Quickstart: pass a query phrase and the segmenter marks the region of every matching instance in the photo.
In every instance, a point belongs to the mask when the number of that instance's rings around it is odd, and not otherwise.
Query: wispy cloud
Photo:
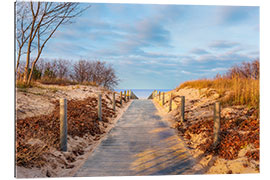
[[[207,72],[223,72],[229,69],[227,68],[222,67],[218,67],[216,68],[208,69],[204,69],[200,71]]]
[[[203,49],[197,48],[195,48],[191,50],[190,53],[201,55],[202,54],[209,54],[209,52]]]
[[[251,18],[254,18],[254,13],[257,17],[258,15],[259,7],[253,7],[235,6],[222,6],[217,9],[219,16],[218,15],[218,20],[220,24],[230,25],[234,25],[245,22]]]
[[[122,53],[133,54],[143,54],[147,55],[142,49],[142,48],[149,47],[170,47],[170,32],[164,28],[165,27],[154,20],[150,19],[144,19],[144,20],[136,22],[136,23],[128,27],[127,28],[127,33],[124,38],[126,39],[124,41],[120,41],[115,44],[119,49]]]
[[[71,58],[76,60],[81,58],[105,61],[114,65],[117,74],[121,80],[119,88],[127,88],[132,87],[141,88],[152,87],[167,88],[176,87],[181,81],[205,77],[213,77],[217,72],[224,71],[228,68],[236,63],[244,61],[249,61],[259,56],[259,31],[253,29],[259,26],[259,7],[205,6],[173,5],[119,4],[108,4],[90,3],[93,5],[82,16],[77,18],[73,24],[60,27],[45,48],[42,56],[46,58]]]
[[[188,71],[182,70],[181,73],[189,75],[193,73]]]
[[[208,62],[223,61],[234,61],[238,62],[243,61],[249,61],[255,58],[254,56],[246,55],[248,54],[233,53],[229,51],[228,52],[222,53],[218,53],[214,55],[213,54],[209,55],[203,55],[195,59],[196,61],[201,62]]]
[[[235,42],[231,42],[223,40],[219,40],[215,41],[211,43],[210,43],[209,47],[211,48],[218,49],[225,49],[234,47],[239,45],[240,43]]]

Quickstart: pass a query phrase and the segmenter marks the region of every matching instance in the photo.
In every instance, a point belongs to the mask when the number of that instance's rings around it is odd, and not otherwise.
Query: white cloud
[[[216,67],[218,68],[206,69],[200,70],[203,72],[223,72],[228,70],[228,68],[220,67]]]

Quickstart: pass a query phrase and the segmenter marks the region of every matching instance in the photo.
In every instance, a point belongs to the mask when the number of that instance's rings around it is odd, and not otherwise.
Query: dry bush
[[[226,116],[221,116],[220,138],[220,142],[217,147],[213,147],[213,119],[201,119],[195,123],[185,122],[187,126],[182,126],[180,122],[177,125],[178,130],[182,132],[184,137],[187,139],[191,139],[191,134],[202,134],[205,141],[203,140],[198,144],[196,148],[198,148],[204,152],[213,153],[224,159],[230,160],[238,158],[239,151],[247,146],[247,145],[252,144],[256,149],[256,151],[249,152],[244,156],[247,156],[249,160],[253,159],[257,161],[259,160],[259,153],[260,142],[259,144],[260,126],[259,119],[256,117],[258,112],[257,108],[247,108],[244,110],[239,110],[235,117]],[[245,119],[242,117],[249,117]]]
[[[260,65],[259,60],[255,60],[252,62],[244,62],[239,66],[240,65],[236,65],[229,69],[227,73],[226,72],[225,77],[233,79],[231,78],[234,78],[236,76],[240,78],[246,78],[255,79],[259,79],[259,71],[260,73],[259,67]]]
[[[48,115],[41,115],[33,117],[28,117],[24,119],[16,119],[16,164],[20,166],[27,167],[40,167],[46,164],[46,153],[49,153],[50,148],[54,148],[59,149],[60,139],[59,102],[54,102],[55,108],[53,112]],[[101,124],[98,119],[97,110],[97,98],[89,97],[83,100],[69,100],[67,109],[68,129],[68,135],[72,137],[84,137],[85,135],[98,136],[105,132],[100,128]],[[102,123],[106,125],[110,120],[110,118],[115,118],[116,115],[109,103],[102,99],[102,105],[103,109],[102,118],[103,119]],[[83,149],[78,149],[78,154],[83,153]]]

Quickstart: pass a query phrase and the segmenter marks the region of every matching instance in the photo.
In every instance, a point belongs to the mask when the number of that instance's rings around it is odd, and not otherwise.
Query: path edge
[[[87,158],[86,158],[83,160],[81,162],[76,168],[73,168],[75,169],[64,177],[77,177],[75,176],[78,171],[85,163],[89,157],[95,150],[99,144],[105,140],[108,136],[108,135],[110,132],[115,126],[118,121],[126,111],[133,102],[135,100],[130,100],[132,101],[129,101],[123,109],[123,111],[118,114],[116,118],[114,118],[114,120],[112,122],[113,125],[109,128],[105,130],[107,131],[102,135],[101,136],[101,137],[96,144],[93,145],[93,149],[92,147],[86,154]]]

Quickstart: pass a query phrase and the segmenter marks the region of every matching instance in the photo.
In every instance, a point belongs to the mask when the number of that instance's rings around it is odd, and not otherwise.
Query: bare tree
[[[57,59],[59,60],[55,60],[56,65],[57,69],[57,76],[60,80],[61,79],[67,78],[67,77],[69,70],[70,65],[70,61],[62,59]]]
[[[109,89],[114,87],[114,86],[118,84],[118,80],[115,74],[115,72],[111,65],[107,65],[105,62],[97,61],[93,61],[90,66],[91,66],[92,71],[91,76],[92,77],[91,80],[100,86],[102,86]]]
[[[17,4],[16,9],[16,26],[17,24],[16,31],[16,37],[17,45],[16,50],[17,48],[17,62],[15,71],[17,74],[18,70],[21,56],[23,52],[22,51],[23,48],[29,38],[29,30],[31,25],[31,21],[29,22],[30,13],[27,9],[25,3],[26,2],[21,2]],[[20,74],[20,71],[19,72]]]
[[[91,66],[92,70],[91,75],[91,81],[95,82],[98,85],[102,85],[103,79],[104,79],[105,69],[105,62],[96,61],[92,61]]]
[[[80,83],[87,82],[93,82],[98,85],[106,88],[111,89],[117,85],[119,80],[116,76],[115,71],[110,64],[108,66],[105,62],[97,61],[93,61],[81,60],[73,64],[73,74],[71,75],[72,79]]]
[[[106,67],[105,68],[103,76],[103,81],[102,83],[103,87],[110,89],[111,89],[117,85],[119,80],[116,76],[115,71],[112,67],[113,66],[109,65]]]
[[[70,23],[72,19],[81,14],[84,10],[89,7],[84,8],[80,8],[79,3],[63,2],[25,2],[24,8],[30,12],[30,16],[31,22],[29,27],[29,31],[27,43],[26,56],[26,62],[24,70],[24,83],[29,84],[31,80],[33,71],[35,65],[39,59],[44,47],[48,41],[53,35],[56,31],[60,25]],[[37,45],[36,52],[34,60],[31,65],[31,70],[29,74],[28,71],[34,43],[38,44]]]
[[[73,68],[73,73],[71,74],[71,78],[76,81],[80,83],[82,83],[86,81],[87,81],[88,77],[88,72],[87,72],[89,69],[89,62],[85,60],[79,60],[79,61],[74,63]]]

